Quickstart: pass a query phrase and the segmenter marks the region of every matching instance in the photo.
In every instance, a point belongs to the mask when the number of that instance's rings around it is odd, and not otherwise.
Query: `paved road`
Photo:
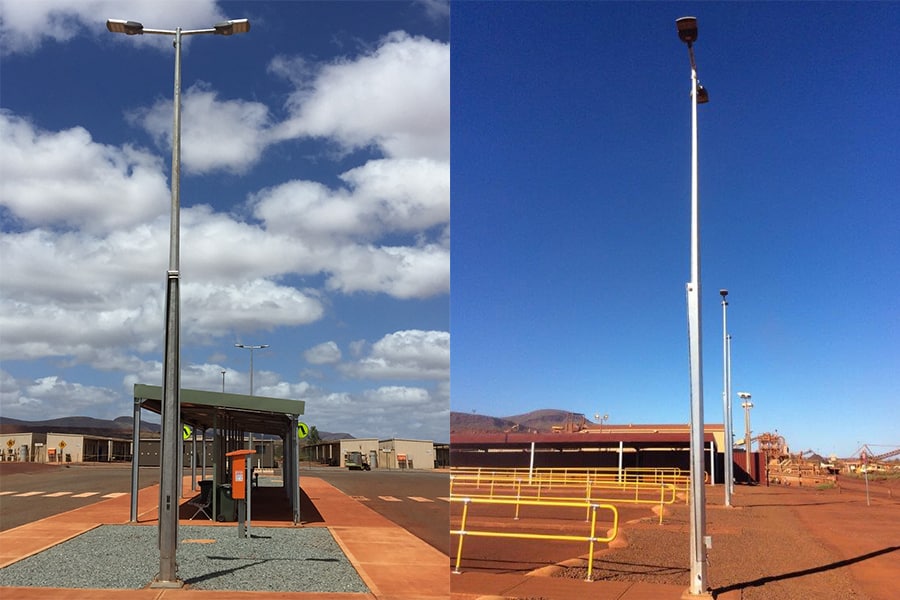
[[[50,516],[94,503],[107,497],[130,493],[131,487],[131,465],[81,465],[60,466],[28,463],[0,463],[0,531],[9,529]],[[139,487],[144,487],[158,483],[158,468],[140,468],[139,473]]]
[[[424,471],[353,471],[334,468],[301,468],[301,487],[303,476],[319,477],[404,528],[442,552],[449,555],[449,474]],[[0,462],[0,531],[93,503],[111,495],[130,493],[131,465],[85,465],[57,466]],[[158,483],[158,468],[140,468],[139,484],[141,488]]]
[[[301,488],[303,475],[319,477],[407,530],[449,556],[449,474],[445,472],[417,471],[388,471],[384,470],[356,471],[332,467],[324,468],[301,469]]]

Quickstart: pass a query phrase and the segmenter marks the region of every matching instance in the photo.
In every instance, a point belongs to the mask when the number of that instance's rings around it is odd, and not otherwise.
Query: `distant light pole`
[[[225,391],[225,379],[226,371],[224,370],[221,371],[222,379],[222,393],[226,392]]]
[[[109,19],[106,26],[110,32],[131,35],[156,34],[173,36],[175,52],[174,93],[173,109],[174,113],[172,160],[169,266],[167,273],[165,341],[162,412],[159,529],[160,570],[150,587],[181,587],[184,583],[177,578],[176,552],[179,504],[177,500],[178,486],[181,476],[179,471],[180,417],[180,310],[179,281],[180,277],[179,254],[180,222],[180,145],[181,123],[181,36],[207,34],[230,35],[249,31],[250,25],[247,19],[223,21],[208,29],[184,30],[180,27],[173,30],[145,28],[140,22]]]
[[[698,38],[697,18],[693,17],[682,17],[676,20],[676,27],[680,39],[687,44],[691,68],[691,280],[686,286],[688,310],[691,390],[690,478],[691,498],[690,526],[691,530],[689,595],[707,595],[706,526],[705,520],[703,392],[701,326],[699,227],[697,106],[708,101],[708,92],[699,84],[693,49],[693,44]]]
[[[246,349],[250,351],[250,396],[252,397],[254,393],[253,376],[254,371],[253,364],[253,351],[270,347],[266,344],[262,345],[248,345],[235,343],[236,348]],[[250,537],[249,530],[249,524],[251,521],[251,493],[247,492],[246,499],[246,527],[245,532],[247,537]],[[251,430],[248,434],[248,449],[254,450],[253,433]],[[248,462],[251,466],[249,470],[251,481],[247,483],[248,487],[252,485],[252,475],[253,471],[252,464],[252,459],[248,456]]]
[[[253,365],[253,351],[256,350],[267,348],[270,346],[266,344],[262,345],[255,345],[235,344],[235,348],[248,349],[250,352],[250,396],[254,396],[253,373],[254,372]]]
[[[721,289],[719,293],[722,297],[723,331],[723,412],[725,447],[724,473],[725,493],[725,507],[732,507],[733,475],[733,462],[731,404],[731,370],[730,341],[731,337],[728,333],[727,324],[727,301],[728,289]]]
[[[749,477],[751,473],[751,460],[750,456],[751,450],[751,438],[750,415],[750,409],[752,409],[754,405],[750,400],[752,394],[744,392],[739,392],[738,395],[744,401],[741,406],[745,411],[745,436],[744,440],[746,448],[745,452],[746,456],[746,470]]]
[[[598,413],[594,415],[600,426],[599,432],[602,433],[603,427],[603,423],[609,419],[609,415],[607,414],[602,415],[602,416]]]

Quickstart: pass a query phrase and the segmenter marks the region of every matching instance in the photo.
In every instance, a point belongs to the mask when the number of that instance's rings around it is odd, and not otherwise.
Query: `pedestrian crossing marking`
[[[408,498],[414,501],[422,503],[433,503],[434,501],[428,498],[420,497],[416,497],[410,496]]]
[[[452,500],[448,497],[438,497],[438,500],[447,501],[445,502],[449,502]]]
[[[86,492],[75,494],[70,491],[61,491],[49,493],[45,491],[38,491],[20,492],[7,490],[0,492],[0,496],[28,497],[39,496],[49,498],[57,498],[65,496],[73,498],[87,498],[101,494],[99,492]],[[111,499],[123,496],[128,495],[128,492],[113,492],[101,496],[104,498]]]
[[[379,496],[378,495],[379,499],[389,502],[401,502],[402,500],[393,496]]]

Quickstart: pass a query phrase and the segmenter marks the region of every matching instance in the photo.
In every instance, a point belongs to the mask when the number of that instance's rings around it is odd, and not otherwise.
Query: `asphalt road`
[[[305,468],[300,470],[301,484],[304,476],[319,477],[400,526],[449,556],[449,474],[429,471],[351,471],[335,467]],[[30,463],[0,463],[0,531],[93,503],[110,494],[131,493],[131,468],[129,464],[111,465],[85,465],[55,466]],[[158,483],[158,468],[140,468],[139,488]]]
[[[416,470],[404,471],[392,470],[354,471],[333,467],[325,468],[300,469],[301,485],[304,475],[319,477],[405,529],[449,556],[450,539],[449,530],[449,473]]]
[[[0,531],[9,529],[50,516],[95,503],[109,494],[131,493],[131,466],[125,464],[100,466],[76,464],[63,466],[29,463],[0,463]],[[139,487],[144,487],[158,483],[158,468],[140,468],[139,473]]]

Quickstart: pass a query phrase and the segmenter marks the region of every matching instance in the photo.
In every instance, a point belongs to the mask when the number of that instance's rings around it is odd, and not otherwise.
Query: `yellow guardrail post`
[[[468,509],[471,499],[466,498],[463,499],[464,505],[460,528],[459,533],[458,531],[459,539],[455,567],[453,573],[457,574],[461,573],[459,569],[461,560],[463,544],[466,533],[466,522]]]
[[[596,539],[596,521],[598,505],[593,503],[590,507],[592,513],[591,522],[589,548],[589,558],[586,581],[592,581],[592,574],[594,550],[594,546]]]

